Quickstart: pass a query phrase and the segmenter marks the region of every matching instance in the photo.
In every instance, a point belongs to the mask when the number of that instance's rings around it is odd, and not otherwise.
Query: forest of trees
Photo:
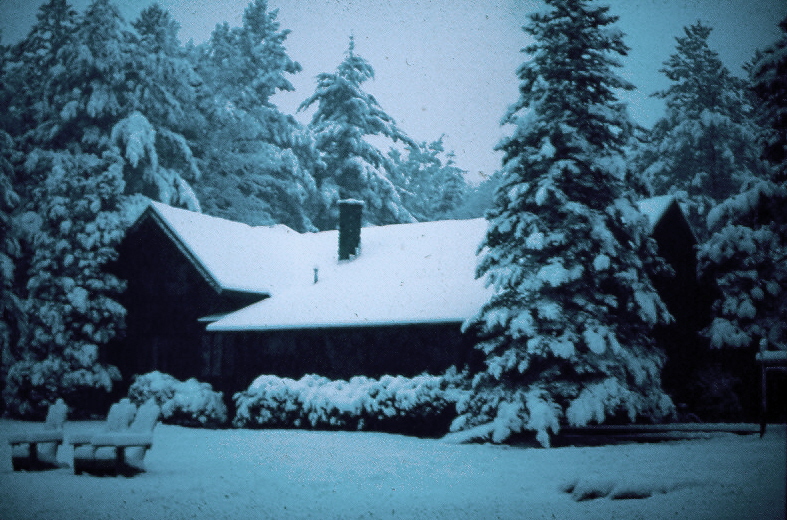
[[[494,297],[466,324],[486,357],[485,370],[473,375],[473,397],[460,404],[458,427],[492,423],[497,441],[524,429],[536,431],[543,443],[560,423],[583,424],[621,415],[657,418],[671,413],[672,405],[658,381],[664,358],[649,332],[671,318],[649,280],[652,273],[663,268],[633,202],[642,196],[674,194],[689,217],[698,239],[701,276],[720,287],[711,325],[702,332],[712,346],[787,348],[787,242],[785,147],[786,37],[753,56],[743,79],[731,73],[707,43],[711,28],[699,22],[687,26],[662,69],[671,86],[653,95],[665,100],[665,113],[652,129],[639,128],[630,118],[618,92],[635,88],[615,73],[628,49],[613,13],[589,0],[546,0],[549,10],[532,15],[524,31],[535,38],[519,71],[520,93],[503,120],[515,129],[501,144],[503,168],[474,188],[440,137],[431,141],[409,136],[363,87],[375,74],[350,37],[344,58],[333,71],[318,75],[313,93],[304,93],[300,110],[314,109],[310,123],[303,124],[272,102],[276,93],[294,90],[290,78],[302,70],[286,51],[287,34],[265,0],[251,1],[238,28],[220,23],[204,44],[181,44],[178,21],[156,3],[127,22],[111,0],[95,0],[80,14],[64,0],[49,0],[40,7],[35,24],[21,42],[0,46],[0,379],[5,413],[34,418],[59,396],[75,402],[109,391],[120,374],[104,361],[103,349],[123,330],[125,311],[116,301],[126,285],[107,270],[127,227],[150,199],[254,225],[284,224],[301,232],[335,229],[339,198],[363,199],[366,225],[487,216],[490,225],[478,266],[496,288]]]

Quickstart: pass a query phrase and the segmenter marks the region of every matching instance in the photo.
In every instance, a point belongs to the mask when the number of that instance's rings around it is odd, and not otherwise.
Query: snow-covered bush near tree
[[[452,385],[448,377],[423,375],[410,378],[399,376],[384,376],[378,379],[361,376],[354,377],[349,380],[332,380],[316,375],[306,375],[298,380],[263,374],[255,380],[246,391],[237,393],[234,397],[237,411],[233,424],[237,427],[267,427],[393,431],[403,433],[444,434],[453,415],[454,405],[463,392]]]
[[[226,423],[228,415],[222,392],[213,391],[211,385],[192,378],[185,381],[181,381],[167,374],[156,371],[136,377],[127,394],[133,403],[140,405],[152,397],[161,408],[162,416],[162,422],[177,425],[203,427],[217,427]]]

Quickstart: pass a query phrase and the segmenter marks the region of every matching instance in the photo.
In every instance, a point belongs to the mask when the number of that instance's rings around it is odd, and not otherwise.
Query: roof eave
[[[441,317],[432,319],[419,319],[391,321],[382,319],[354,321],[339,321],[327,323],[316,322],[312,323],[265,324],[243,325],[221,324],[219,320],[208,325],[206,329],[209,332],[269,332],[303,330],[355,329],[391,326],[389,327],[420,325],[430,325],[453,324],[460,325],[465,322],[467,318]]]

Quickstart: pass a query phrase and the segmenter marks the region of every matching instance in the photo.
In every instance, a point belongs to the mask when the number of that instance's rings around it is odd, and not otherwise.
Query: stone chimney
[[[361,225],[361,220],[364,203],[363,201],[351,199],[347,199],[338,201],[339,213],[339,255],[338,257],[340,261],[352,259],[360,253]]]

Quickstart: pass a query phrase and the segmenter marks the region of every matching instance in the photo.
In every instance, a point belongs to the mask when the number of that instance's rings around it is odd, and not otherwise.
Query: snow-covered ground
[[[80,518],[125,519],[335,519],[409,518],[416,519],[743,519],[785,519],[785,426],[770,426],[766,437],[719,434],[700,439],[652,444],[626,444],[600,447],[534,448],[487,445],[455,445],[442,441],[376,433],[295,431],[291,430],[203,430],[161,425],[155,431],[155,444],[146,459],[148,472],[132,478],[76,476],[67,468],[38,473],[12,472],[6,436],[11,432],[31,424],[0,419],[0,516],[3,520]],[[579,480],[577,488],[645,489],[656,493],[644,499],[613,499],[608,497],[576,502],[564,487]],[[95,428],[96,422],[71,422],[66,424],[66,435]],[[60,449],[60,460],[70,463],[71,449]]]

